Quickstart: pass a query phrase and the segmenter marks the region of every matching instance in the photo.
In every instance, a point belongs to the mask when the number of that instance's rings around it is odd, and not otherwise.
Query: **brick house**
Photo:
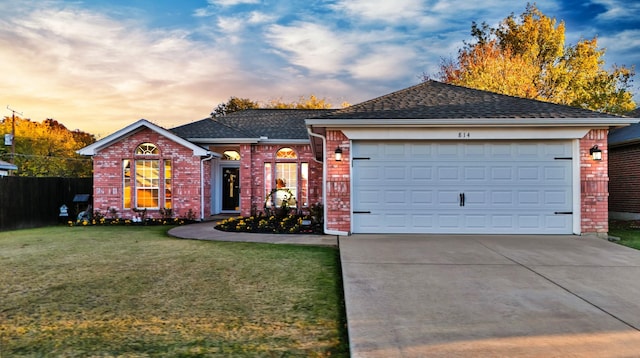
[[[635,123],[627,127],[624,127],[611,131],[608,138],[609,144],[609,171],[610,179],[609,190],[610,194],[609,201],[609,214],[612,219],[633,220],[640,220],[640,123]],[[629,117],[636,118],[635,121],[640,122],[640,108],[629,114]]]
[[[248,110],[213,119],[209,118],[167,130],[145,120],[141,120],[79,151],[94,158],[94,209],[116,208],[124,216],[135,215],[134,208],[147,208],[150,216],[159,215],[160,208],[171,208],[176,216],[190,210],[203,220],[213,214],[226,212],[247,215],[262,209],[265,202],[278,204],[283,198],[272,198],[273,190],[281,187],[296,198],[294,205],[303,210],[316,203],[323,203],[325,210],[325,232],[329,234],[381,233],[604,234],[608,231],[607,133],[608,129],[633,123],[629,119],[590,111],[428,81],[415,86],[339,110]],[[593,160],[592,150],[602,154],[601,160]]]

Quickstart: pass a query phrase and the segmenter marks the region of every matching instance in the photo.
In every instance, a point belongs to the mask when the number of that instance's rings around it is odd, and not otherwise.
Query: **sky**
[[[312,95],[325,99],[337,108],[344,102],[354,104],[420,83],[423,74],[435,75],[443,58],[453,58],[466,41],[471,41],[470,30],[472,21],[493,26],[512,13],[518,15],[525,11],[527,0],[245,0],[35,0],[0,0],[0,94],[3,116],[12,116],[8,107],[39,123],[51,117],[72,130],[76,129],[103,137],[143,118],[167,129],[206,118],[216,106],[234,96],[265,103],[271,100],[293,101]],[[622,65],[640,70],[640,0],[537,0],[536,5],[546,15],[566,22],[566,45],[598,36],[598,46],[606,49],[605,66]],[[640,104],[640,86],[634,82],[634,99]]]

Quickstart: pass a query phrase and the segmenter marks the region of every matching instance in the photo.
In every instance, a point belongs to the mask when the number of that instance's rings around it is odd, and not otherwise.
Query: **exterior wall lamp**
[[[598,145],[594,145],[590,150],[590,155],[591,155],[593,160],[599,161],[602,160],[602,149],[601,151],[598,147]]]
[[[341,161],[342,159],[342,151],[340,147],[337,147],[334,153],[335,153],[335,161]]]

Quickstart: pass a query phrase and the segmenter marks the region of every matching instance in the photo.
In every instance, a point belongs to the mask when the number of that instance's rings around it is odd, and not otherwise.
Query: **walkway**
[[[285,244],[305,245],[326,246],[337,246],[337,237],[324,235],[270,234],[241,233],[227,232],[221,231],[214,229],[215,221],[205,221],[205,222],[175,227],[168,231],[169,235],[179,238],[186,239],[193,239],[217,241],[247,242],[262,243]]]

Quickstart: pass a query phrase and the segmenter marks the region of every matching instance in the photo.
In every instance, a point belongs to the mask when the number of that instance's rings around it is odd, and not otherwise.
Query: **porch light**
[[[342,159],[342,151],[340,147],[337,147],[335,151],[335,161],[341,161]]]
[[[599,149],[597,145],[594,145],[590,150],[590,155],[591,155],[593,160],[599,161],[602,160],[602,150]]]

